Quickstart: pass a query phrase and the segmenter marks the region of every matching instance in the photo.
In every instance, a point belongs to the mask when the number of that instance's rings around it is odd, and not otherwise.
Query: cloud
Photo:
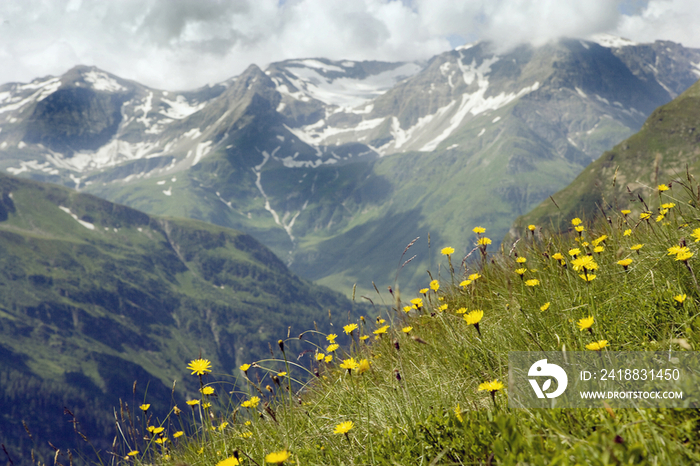
[[[585,37],[601,32],[623,35],[639,42],[668,39],[700,47],[700,36],[692,21],[700,15],[700,3],[693,0],[589,0],[585,2],[574,0],[354,0],[132,0],[109,2],[101,0],[5,0],[0,3],[0,82],[27,81],[39,76],[61,74],[77,63],[94,65],[116,74],[154,87],[172,90],[192,88],[221,81],[238,74],[253,62],[263,67],[270,62],[303,57],[324,57],[335,59],[404,61],[425,59],[451,48],[460,38],[493,40],[503,49],[525,41],[538,45],[560,36]]]

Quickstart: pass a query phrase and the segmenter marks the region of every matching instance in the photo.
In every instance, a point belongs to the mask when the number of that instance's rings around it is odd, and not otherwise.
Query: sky
[[[37,77],[62,74],[77,64],[93,65],[117,75],[158,89],[185,90],[219,82],[239,74],[253,63],[263,68],[269,63],[294,58],[323,57],[333,59],[402,61],[424,60],[462,44],[479,40],[491,40],[502,50],[524,42],[540,45],[559,37],[589,38],[592,34],[608,33],[642,43],[658,40],[669,40],[700,49],[700,0],[300,0],[1,0],[0,5],[0,82],[28,82]]]

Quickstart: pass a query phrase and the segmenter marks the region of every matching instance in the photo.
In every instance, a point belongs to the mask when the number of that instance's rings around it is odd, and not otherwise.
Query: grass
[[[594,409],[514,409],[508,406],[508,353],[514,351],[585,351],[591,343],[605,340],[603,351],[697,350],[700,345],[699,290],[696,281],[699,231],[696,183],[690,178],[673,182],[673,190],[647,193],[647,203],[656,211],[649,221],[624,213],[591,224],[572,222],[581,230],[562,235],[550,234],[539,227],[526,231],[516,245],[497,251],[478,246],[464,263],[451,251],[441,259],[441,276],[426,277],[424,289],[402,296],[385,293],[374,297],[375,313],[353,321],[332,319],[337,337],[310,330],[300,335],[281,335],[271,357],[243,365],[244,383],[236,383],[233,377],[205,371],[199,376],[201,388],[211,387],[215,392],[192,399],[192,406],[173,407],[169,413],[122,413],[118,420],[121,441],[113,453],[114,462],[169,465],[302,464],[688,464],[700,462],[700,415],[697,409],[647,409],[604,406]],[[686,244],[692,256],[681,261],[668,251],[670,247]],[[598,265],[574,271],[588,256]],[[306,346],[303,352],[289,350],[291,342]],[[669,208],[662,219],[655,221],[663,204]],[[165,428],[159,433],[149,433],[148,426]],[[474,244],[489,233],[474,233]],[[626,268],[618,263],[627,257],[633,260]],[[328,346],[344,338],[345,344],[336,348]],[[643,244],[637,252],[630,247]]]

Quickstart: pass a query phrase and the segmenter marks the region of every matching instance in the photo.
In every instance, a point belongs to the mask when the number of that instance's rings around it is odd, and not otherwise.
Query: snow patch
[[[604,47],[609,48],[615,48],[638,45],[639,44],[628,39],[616,36],[609,34],[603,33],[591,36],[591,41],[595,42]]]
[[[197,163],[211,151],[212,147],[212,141],[207,141],[198,144],[195,151],[195,158],[192,166],[196,165]]]
[[[166,190],[164,190],[162,191],[164,195],[169,196],[173,195],[172,194],[172,186],[171,186]]]
[[[498,116],[492,120],[492,123],[495,123],[501,120],[501,118],[502,117]]]
[[[108,76],[106,73],[94,70],[88,72],[83,74],[83,79],[92,84],[93,89],[100,91],[115,92],[124,91],[128,89],[122,86],[114,79]]]
[[[168,181],[166,180],[162,180],[160,181],[159,181],[155,184],[159,185],[163,185]]]
[[[584,98],[587,98],[587,96],[580,88],[576,87],[575,88],[575,89],[580,96]]]
[[[161,110],[159,113],[167,117],[177,120],[182,119],[197,112],[206,106],[206,101],[198,104],[189,104],[183,95],[179,95],[173,100],[169,100],[164,98],[160,99],[170,107],[166,110]]]
[[[81,220],[76,216],[78,215],[73,214],[69,208],[63,206],[59,206],[59,210],[60,209],[68,214],[84,227],[90,230],[94,230],[95,228],[94,224]]]
[[[454,144],[450,145],[450,146],[445,149],[447,150],[451,150],[459,146],[459,144]]]
[[[36,160],[29,161],[20,161],[20,167],[18,168],[10,167],[5,170],[13,175],[17,175],[25,172],[34,171],[41,171],[53,175],[58,175],[59,171],[51,166],[50,162],[44,162],[40,163]]]
[[[486,131],[485,128],[481,128],[483,129],[478,133],[477,137],[481,137],[485,132]]]
[[[27,144],[22,141],[21,140],[18,144],[18,149],[23,149],[28,146],[27,145]]]

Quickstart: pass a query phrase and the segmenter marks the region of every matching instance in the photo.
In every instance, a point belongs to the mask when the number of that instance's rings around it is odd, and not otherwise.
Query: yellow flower
[[[339,367],[343,369],[347,369],[349,371],[357,368],[359,365],[355,360],[354,358],[350,358],[345,360],[341,363]]]
[[[228,425],[228,422],[224,421],[217,428],[219,432],[223,431]]]
[[[154,427],[150,428],[150,426],[148,430],[155,435],[162,433],[164,431],[164,427]]]
[[[250,369],[251,365],[252,364],[244,364],[240,366],[239,369],[245,373]]]
[[[604,247],[602,246],[597,246],[594,248],[594,252],[599,253],[603,252],[604,251]]]
[[[457,404],[457,405],[454,409],[455,414],[460,423],[463,423],[464,421],[462,416],[462,412],[461,408],[459,404]]]
[[[421,294],[425,294],[423,295],[427,294],[428,290],[428,288],[423,288],[419,290],[420,295]]]
[[[570,256],[574,257],[578,256],[581,252],[579,248],[572,248],[574,249],[570,249],[568,252]]]
[[[174,439],[175,438],[178,438],[183,435],[184,435],[184,432],[182,431],[178,431],[173,434]]]
[[[140,409],[145,412],[150,408],[150,404],[143,404],[139,406]]]
[[[660,214],[655,218],[655,222],[657,222],[657,223],[661,221],[665,218],[665,216],[664,214]]]
[[[458,285],[464,288],[465,287],[472,283],[472,280],[464,280]]]
[[[277,375],[279,377],[285,377],[287,374],[287,372],[283,372],[285,371],[281,372],[278,372]]]
[[[598,246],[600,243],[605,241],[608,237],[607,235],[601,235],[601,236],[591,241],[591,244],[595,245],[593,246]]]
[[[373,334],[378,335],[384,334],[388,330],[390,326],[389,325],[385,325],[373,331]]]
[[[575,227],[574,226],[575,231],[579,232],[580,233],[584,231],[585,231],[585,230],[584,226],[580,225]]]
[[[207,386],[200,389],[201,393],[205,395],[210,395],[214,394],[215,390],[211,387],[209,386]]]
[[[678,253],[676,256],[675,260],[677,261],[681,261],[685,262],[686,261],[694,255],[694,253],[688,250],[689,251],[683,251]]]
[[[325,362],[328,363],[332,362],[333,358],[333,356],[332,354],[328,354],[325,358]]]
[[[528,225],[528,229],[531,231],[535,231],[536,227],[536,225],[530,224],[532,225]]]
[[[332,344],[327,346],[326,351],[326,352],[331,353],[335,351],[339,348],[339,344],[334,343]]]
[[[215,465],[218,466],[236,466],[240,465],[240,463],[238,459],[232,456],[220,461]]]
[[[504,384],[497,380],[497,379],[492,381],[488,382],[481,383],[478,387],[478,391],[484,391],[495,392],[500,390],[504,388]]]
[[[664,184],[660,184],[662,185],[658,185],[657,188],[659,192],[663,192],[669,190],[669,189],[668,185]]]
[[[189,400],[185,402],[187,403],[185,404],[191,405],[189,406],[194,406],[199,404],[200,402],[200,400]]]
[[[624,267],[624,268],[626,271],[628,267],[633,261],[633,259],[631,258],[627,258],[619,261],[616,263]]]
[[[368,339],[369,337],[368,335],[364,335],[359,338],[362,341],[364,341]]]
[[[484,246],[488,245],[492,243],[491,239],[490,239],[486,237],[481,237],[483,238],[479,238],[477,242],[478,245]]]
[[[676,204],[674,203],[665,203],[660,206],[664,209],[668,209],[667,210],[672,208],[675,207]]]
[[[140,452],[137,450],[133,450],[128,453],[127,452],[127,456],[131,456],[132,457],[138,455]]]
[[[212,371],[210,368],[211,364],[209,360],[203,359],[196,359],[191,361],[187,367],[187,369],[192,371],[192,375],[196,374],[201,376]]]
[[[267,463],[280,464],[284,462],[290,457],[290,453],[286,450],[281,450],[283,451],[275,452],[271,453],[265,456],[265,460]]]
[[[481,276],[479,273],[473,273],[475,274],[470,274],[468,277],[468,279],[472,281],[472,282],[482,277]]]
[[[315,359],[318,361],[320,361],[324,359],[325,358],[325,354],[321,353],[317,353],[315,356]]]
[[[651,217],[652,213],[648,211],[647,211],[640,213],[640,219],[643,220],[649,219]]]
[[[571,261],[573,269],[576,271],[580,271],[584,269],[587,270],[595,270],[598,268],[598,264],[595,261],[592,256],[586,255],[575,259]]]
[[[410,333],[413,328],[412,326],[407,326],[402,328],[402,332],[407,334]]]
[[[528,286],[532,287],[537,286],[541,283],[540,282],[538,279],[531,279],[525,281],[525,285]]]
[[[595,276],[597,275],[588,273],[589,274],[579,274],[579,277],[586,281],[586,282],[590,282],[594,280],[597,277]]]
[[[467,311],[467,309],[463,307],[458,309],[455,312],[458,314],[465,314]]]
[[[336,338],[337,338],[337,334],[330,334],[326,336],[327,341],[334,343]]]
[[[358,374],[362,374],[370,369],[370,362],[366,359],[361,359],[359,363],[357,370]]]
[[[414,298],[409,301],[417,308],[419,308],[423,307],[423,302],[421,298]]]
[[[687,299],[687,295],[685,294],[681,294],[674,296],[674,301],[675,299],[678,303],[683,304],[686,299]]]
[[[448,307],[448,305],[446,304],[444,304],[438,307],[439,312],[440,311],[445,311]]]
[[[248,439],[246,438],[251,438],[253,435],[253,433],[251,432],[242,432],[244,433],[240,433],[239,436],[241,438]]]
[[[604,348],[608,346],[608,341],[606,340],[599,340],[599,341],[591,343],[585,346],[587,350],[599,351]]]
[[[582,220],[578,217],[571,220],[572,225],[577,226],[581,224],[582,222]]]
[[[631,236],[632,231],[631,229],[627,229],[623,232],[623,236]]]
[[[444,255],[450,255],[454,253],[455,252],[454,248],[450,247],[446,247],[441,250],[441,254]]]
[[[515,273],[522,277],[527,271],[527,268],[520,268],[515,270]]]
[[[540,309],[543,312],[547,310],[550,306],[551,303],[549,302],[547,302],[541,306]]]
[[[524,257],[517,257],[516,260],[517,263],[521,263],[521,264],[526,262],[528,260]]]
[[[247,408],[256,408],[260,402],[260,398],[256,396],[254,396],[249,399],[241,403],[241,406]]]
[[[345,333],[349,335],[355,330],[358,328],[358,325],[354,323],[353,324],[349,324],[344,326],[343,328]]]
[[[464,319],[467,324],[470,325],[476,325],[480,322],[483,317],[484,313],[482,310],[474,310],[465,315],[464,314]]]
[[[346,434],[354,427],[354,423],[351,421],[344,421],[346,422],[342,422],[336,426],[333,432],[335,434]]]
[[[634,251],[637,251],[641,249],[644,245],[642,244],[636,244],[630,247],[630,249]]]
[[[486,230],[484,228],[480,227],[475,227],[473,230],[474,233],[478,234],[485,233]]]
[[[594,323],[594,317],[590,316],[589,317],[583,318],[578,321],[576,325],[578,326],[581,331],[588,329],[590,329]]]
[[[211,403],[207,402],[208,403],[203,403],[202,406],[204,409],[207,409],[211,407]]]
[[[564,260],[564,256],[560,253],[558,252],[552,255],[552,257],[553,259],[561,261]]]

